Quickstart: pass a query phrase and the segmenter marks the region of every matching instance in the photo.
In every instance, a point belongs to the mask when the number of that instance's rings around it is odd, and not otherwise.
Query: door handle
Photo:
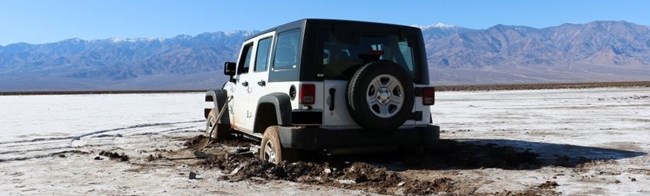
[[[332,111],[334,110],[335,106],[335,90],[334,88],[330,88],[329,91],[330,97],[330,101],[329,110]]]
[[[241,84],[245,87],[249,86],[248,85],[248,82],[246,81],[245,81]]]
[[[263,80],[260,81],[256,83],[260,86],[265,86],[266,82]]]

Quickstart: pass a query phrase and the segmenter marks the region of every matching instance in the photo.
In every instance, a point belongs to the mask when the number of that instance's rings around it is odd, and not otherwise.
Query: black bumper
[[[374,147],[382,147],[393,146],[397,147],[420,146],[426,147],[435,144],[439,139],[440,130],[439,126],[429,125],[428,126],[396,130],[393,134],[381,136],[373,135],[363,130],[333,130],[318,128],[306,127],[280,126],[280,138],[282,146],[286,148],[314,150],[318,149],[339,148]]]

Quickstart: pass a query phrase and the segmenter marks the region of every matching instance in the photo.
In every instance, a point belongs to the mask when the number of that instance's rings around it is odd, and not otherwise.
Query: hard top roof
[[[365,26],[382,26],[388,28],[398,28],[406,30],[415,30],[419,31],[420,29],[416,27],[402,25],[383,23],[374,22],[358,21],[349,20],[333,19],[325,19],[309,18],[305,18],[307,19],[302,19],[280,25],[255,34],[249,37],[248,39],[267,33],[273,31],[280,31],[298,28],[303,27],[310,23],[327,23],[332,24],[353,25],[360,27]]]

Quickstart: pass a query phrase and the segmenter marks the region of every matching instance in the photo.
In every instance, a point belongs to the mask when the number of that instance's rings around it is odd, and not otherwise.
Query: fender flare
[[[258,101],[258,109],[261,104],[272,104],[275,108],[277,123],[277,125],[290,125],[292,117],[291,100],[288,94],[276,92],[277,93],[272,93],[262,96]],[[257,117],[259,115],[256,115],[256,119]]]
[[[213,111],[214,109],[218,110],[222,108],[228,99],[228,95],[227,91],[222,89],[217,89],[219,90],[210,90],[206,92],[205,99],[206,102],[213,102],[214,104]],[[225,112],[221,117],[218,122],[220,124],[230,124],[229,112]],[[225,110],[229,110],[228,105],[227,107],[226,105]]]

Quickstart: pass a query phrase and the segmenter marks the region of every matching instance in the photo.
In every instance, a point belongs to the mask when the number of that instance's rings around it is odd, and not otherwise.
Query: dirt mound
[[[480,144],[447,140],[441,140],[439,144],[434,148],[417,153],[412,152],[406,153],[392,151],[388,152],[345,155],[312,155],[300,162],[273,164],[259,160],[254,153],[226,153],[212,154],[200,163],[205,167],[218,169],[227,175],[222,176],[222,180],[236,181],[249,180],[263,183],[269,180],[285,180],[309,184],[329,186],[360,190],[382,194],[399,195],[423,195],[441,193],[472,194],[480,185],[457,181],[451,178],[443,177],[426,180],[415,179],[399,172],[403,170],[418,169],[468,169],[487,168],[526,169],[540,166],[538,155],[530,151],[492,144]],[[544,184],[532,188],[526,192],[533,193],[555,187]],[[201,135],[188,140],[188,145],[201,138]],[[509,194],[522,194],[523,192],[511,193]]]
[[[520,149],[508,146],[500,146],[492,143],[484,144],[478,144],[470,142],[462,142],[451,140],[440,140],[436,146],[418,153],[413,153],[411,150],[404,153],[387,152],[381,153],[357,154],[326,157],[319,155],[306,157],[309,162],[368,162],[390,167],[393,167],[392,163],[399,163],[397,167],[412,169],[466,169],[489,168],[516,169],[532,169],[541,167],[541,161],[538,159],[539,155],[526,149]],[[249,147],[255,143],[253,141],[234,135],[227,139],[218,143],[221,145],[235,147]],[[184,147],[193,148],[202,140],[207,137],[200,135],[185,140]]]
[[[230,134],[232,135],[228,135],[226,139],[218,142],[220,144],[233,147],[247,147],[256,144],[256,142],[252,141],[249,139],[247,139],[240,135],[234,135]],[[197,144],[205,139],[209,139],[205,136],[201,135],[197,135],[197,136],[184,140],[186,141],[182,145],[188,148],[196,148]],[[212,143],[213,145],[217,143],[213,141]]]
[[[546,181],[546,182],[539,185],[536,187],[543,189],[552,189],[560,185],[557,182],[553,181]]]
[[[547,181],[543,183],[536,186],[532,186],[522,191],[513,192],[507,191],[496,195],[510,195],[529,196],[550,195],[561,195],[553,189],[560,185],[557,182],[553,181]]]
[[[420,195],[441,192],[455,192],[454,181],[448,178],[441,178],[430,181],[413,180],[393,171],[389,171],[385,168],[361,162],[339,162],[333,163],[325,162],[321,163],[309,162],[304,162],[284,163],[277,165],[262,161],[252,156],[247,156],[232,154],[212,156],[203,162],[204,166],[210,168],[218,168],[227,174],[221,179],[233,181],[239,181],[251,179],[259,181],[270,180],[285,180],[310,184],[322,185],[362,190],[384,194],[415,194]]]
[[[207,139],[207,137],[202,135],[197,135],[197,136],[187,139],[183,145],[189,148],[195,148],[197,144],[201,141],[205,139]]]
[[[233,147],[248,147],[252,145],[258,145],[259,143],[259,141],[255,141],[251,139],[245,138],[244,136],[240,135],[234,135],[230,134],[232,135],[228,135],[226,139],[222,141],[220,141],[220,144]]]
[[[102,151],[98,154],[101,156],[107,157],[112,160],[117,160],[125,162],[129,161],[130,158],[126,155],[122,153],[123,154],[119,154],[115,152],[106,151]],[[98,160],[100,159],[95,158]]]
[[[165,157],[161,154],[156,154],[155,156],[152,154],[148,154],[150,155],[146,157],[146,160],[150,162],[153,161],[163,159],[167,158]]]

